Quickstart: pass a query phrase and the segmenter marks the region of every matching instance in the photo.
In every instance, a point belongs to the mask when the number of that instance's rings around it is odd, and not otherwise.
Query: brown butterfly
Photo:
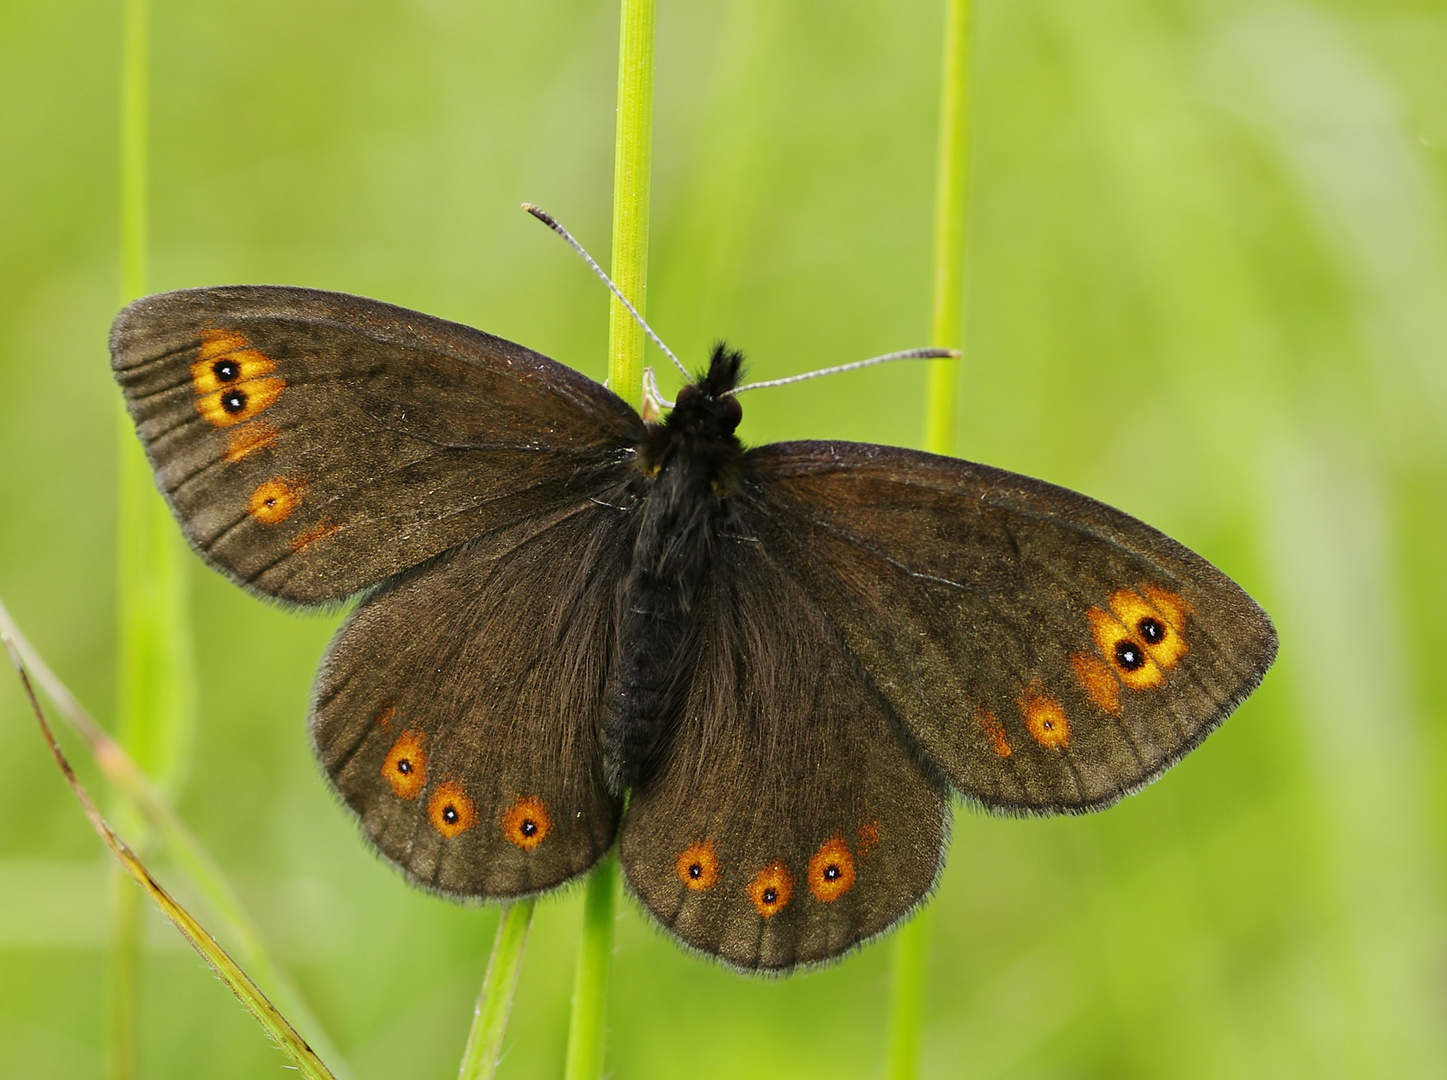
[[[163,492],[200,555],[249,591],[304,606],[360,597],[320,666],[309,721],[318,758],[374,845],[419,885],[454,897],[514,898],[555,888],[586,872],[616,841],[630,890],[682,942],[742,968],[782,969],[832,958],[894,925],[927,893],[939,874],[952,792],[1009,814],[1102,809],[1154,779],[1209,734],[1258,684],[1277,652],[1269,617],[1221,571],[1152,528],[1078,493],[981,465],[898,448],[835,442],[790,442],[745,449],[736,438],[740,355],[722,348],[661,424],[649,423],[607,388],[530,350],[467,327],[353,296],[282,286],[186,290],[139,300],[119,314],[110,337],[114,368]]]

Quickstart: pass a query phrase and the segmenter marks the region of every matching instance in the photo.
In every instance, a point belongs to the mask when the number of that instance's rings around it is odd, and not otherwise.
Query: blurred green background
[[[1197,752],[1146,792],[1094,818],[1018,821],[959,812],[948,869],[934,903],[923,1065],[929,1077],[1415,1077],[1447,1074],[1447,660],[1447,0],[979,0],[976,20],[975,121],[962,454],[1081,489],[1161,526],[1237,578],[1278,620],[1282,656],[1259,692]],[[154,0],[152,289],[245,281],[296,283],[363,293],[490,329],[602,377],[606,294],[568,249],[516,208],[526,198],[552,210],[607,262],[617,24],[612,0],[499,3],[492,0]],[[649,317],[691,363],[725,335],[765,378],[925,343],[941,4],[794,0],[661,1]],[[116,393],[103,345],[117,302],[117,100],[120,22],[115,0],[3,0],[0,35],[0,593],[36,645],[99,717],[114,714]],[[249,599],[192,560],[201,714],[179,810],[225,865],[361,1078],[454,1076],[497,916],[415,893],[365,849],[319,779],[302,728],[309,682],[334,619],[294,616]],[[48,759],[12,679],[0,676],[0,1073],[29,1078],[99,1075],[111,876],[100,848]],[[879,942],[831,969],[781,980],[745,979],[679,951],[626,901],[620,906],[607,1064],[617,1077],[876,1076],[881,1061],[891,945]],[[253,1023],[158,917],[146,933],[142,1059],[144,1076],[290,1076]],[[744,438],[839,437],[918,445],[924,371],[902,364],[750,396]],[[576,891],[541,904],[529,944],[501,1076],[559,1076],[580,910]]]

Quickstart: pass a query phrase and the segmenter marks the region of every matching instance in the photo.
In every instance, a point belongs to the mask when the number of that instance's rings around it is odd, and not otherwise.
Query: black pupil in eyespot
[[[830,864],[825,870],[824,875],[825,879],[829,881],[837,880],[842,875],[840,870],[835,864]]]
[[[1126,670],[1131,671],[1138,669],[1143,665],[1144,659],[1136,645],[1129,641],[1120,641],[1115,648],[1115,656],[1120,666]]]
[[[398,771],[403,774],[410,774],[412,770],[412,766],[409,760],[404,758],[398,761],[397,767]]]
[[[765,889],[762,895],[763,903],[772,905],[777,900],[777,893],[773,886]]]
[[[449,824],[456,823],[459,817],[457,810],[453,806],[449,805],[444,808],[442,815],[443,819]]]
[[[521,825],[521,831],[524,836],[531,837],[537,832],[537,824],[531,819],[524,819]]]
[[[1139,631],[1147,642],[1153,644],[1159,643],[1165,637],[1165,629],[1162,624],[1155,619],[1147,616],[1141,620],[1138,626]]]
[[[688,869],[689,876],[694,879],[701,878],[703,870],[701,864],[695,862],[690,865]]]
[[[237,389],[222,396],[221,403],[224,410],[233,414],[243,411],[247,403],[247,398],[245,394]]]
[[[215,362],[212,368],[214,376],[221,382],[232,382],[240,376],[240,367],[234,360],[223,359]]]

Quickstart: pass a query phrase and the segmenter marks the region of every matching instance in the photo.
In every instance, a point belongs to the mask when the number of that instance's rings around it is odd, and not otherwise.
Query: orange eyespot
[[[1140,640],[1116,616],[1093,607],[1088,614],[1093,637],[1097,647],[1117,678],[1132,690],[1143,690],[1159,685],[1163,680],[1163,673]]]
[[[211,424],[219,428],[229,427],[254,418],[274,403],[286,385],[285,380],[278,377],[263,377],[228,385],[217,391],[197,399],[196,406],[198,413]]]
[[[473,803],[456,781],[446,781],[435,790],[429,801],[428,808],[429,819],[434,828],[447,839],[453,838],[475,825],[478,819]]]
[[[692,845],[681,852],[677,860],[676,867],[679,878],[687,888],[697,891],[708,890],[718,883],[719,875],[718,858],[712,841],[706,840]]]
[[[501,824],[505,837],[512,843],[525,850],[531,850],[543,842],[551,829],[552,825],[545,802],[534,796],[519,796],[503,814]]]
[[[427,758],[425,750],[426,732],[405,729],[398,737],[391,747],[383,764],[381,772],[397,796],[409,800],[416,800],[425,785],[427,771]],[[385,732],[391,713],[389,709],[379,720]]]
[[[1063,749],[1069,743],[1069,724],[1065,713],[1059,702],[1043,694],[1036,684],[1032,686],[1021,699],[1020,708],[1026,729],[1038,744],[1048,749]]]
[[[1097,656],[1081,653],[1071,655],[1071,661],[1080,684],[1090,698],[1104,711],[1114,714],[1119,712],[1120,682],[1107,664]]]
[[[218,353],[203,346],[200,355],[190,368],[194,392],[201,395],[211,394],[228,387],[270,374],[276,370],[273,361],[255,349],[243,347]]]
[[[1178,595],[1150,586],[1144,586],[1141,591],[1145,597],[1129,590],[1119,590],[1111,596],[1109,603],[1113,613],[1145,648],[1148,654],[1164,672],[1170,670],[1188,651],[1184,635],[1185,619],[1189,605]]]
[[[757,910],[766,920],[787,906],[792,897],[794,882],[792,875],[782,862],[775,862],[759,871],[749,883],[747,890]]]
[[[855,882],[855,870],[853,858],[842,837],[836,836],[824,842],[808,864],[807,879],[810,891],[820,902],[829,903],[837,899],[852,888]]]
[[[276,524],[286,519],[299,506],[301,495],[301,487],[283,478],[272,478],[259,485],[250,498],[246,512],[255,519],[266,525]]]
[[[857,828],[858,842],[857,849],[860,856],[865,856],[879,844],[881,833],[879,821],[861,822]]]
[[[332,535],[339,531],[339,526],[329,519],[323,519],[311,528],[300,533],[291,541],[291,551],[299,552],[315,543]]]
[[[980,725],[990,743],[993,750],[999,757],[1004,758],[1011,756],[1012,750],[1007,739],[1003,728],[994,714],[976,705],[975,712],[975,718]]]
[[[257,422],[234,429],[228,436],[225,458],[228,462],[236,462],[252,454],[267,449],[276,442],[279,433],[276,428],[263,422]]]

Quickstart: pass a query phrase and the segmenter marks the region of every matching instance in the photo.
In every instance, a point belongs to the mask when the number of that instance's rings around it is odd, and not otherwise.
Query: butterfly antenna
[[[957,350],[941,348],[926,347],[889,353],[863,360],[795,375],[751,383],[736,388],[729,393],[736,394],[749,390],[786,385],[806,380],[845,372],[897,360],[959,358],[962,354]]]
[[[634,306],[624,295],[601,267],[582,246],[557,220],[544,210],[532,204],[524,202],[522,208],[550,228],[567,242],[607,286],[661,351],[668,356],[689,383],[693,383],[693,377],[676,356],[653,330]]]

